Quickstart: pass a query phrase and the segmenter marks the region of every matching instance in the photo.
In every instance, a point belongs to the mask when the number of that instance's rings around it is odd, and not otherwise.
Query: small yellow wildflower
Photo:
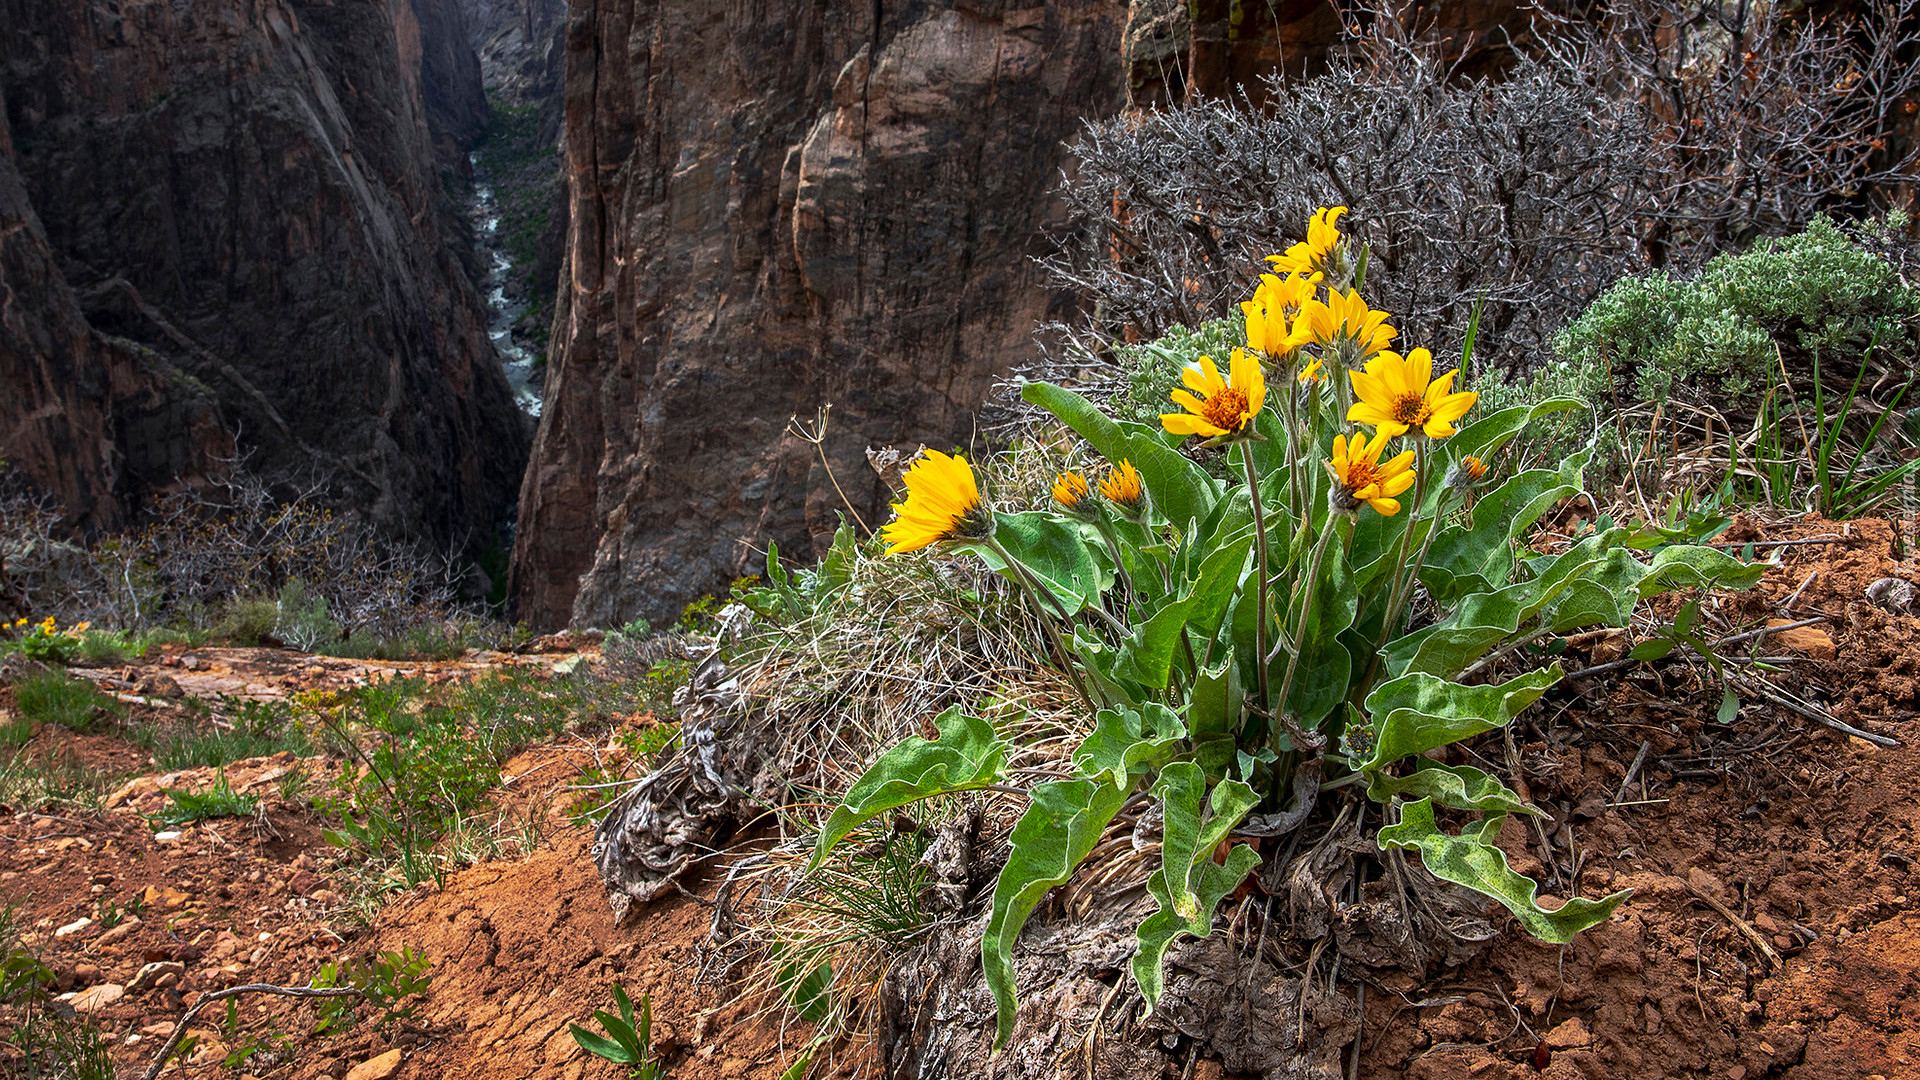
[[[1454,421],[1461,419],[1477,400],[1477,392],[1451,392],[1457,370],[1432,379],[1432,356],[1426,348],[1415,348],[1403,358],[1395,352],[1383,352],[1361,371],[1350,373],[1357,402],[1349,410],[1347,420],[1375,427],[1383,435],[1394,436],[1418,427],[1430,438],[1441,439],[1455,434]]]
[[[1302,317],[1308,322],[1314,341],[1325,344],[1333,344],[1343,339],[1353,342],[1357,350],[1353,359],[1363,359],[1382,352],[1398,332],[1386,323],[1389,313],[1371,309],[1356,289],[1342,293],[1330,289],[1327,302],[1311,301],[1303,308]]]
[[[1326,270],[1329,256],[1340,241],[1340,234],[1336,226],[1337,219],[1347,211],[1346,206],[1318,209],[1310,219],[1306,240],[1291,246],[1284,255],[1272,255],[1265,257],[1276,271],[1284,273],[1301,273]]]
[[[1484,477],[1487,471],[1487,466],[1479,457],[1470,455],[1462,459],[1462,464],[1470,479],[1478,480]]]
[[[1124,459],[1108,471],[1100,484],[1100,492],[1102,496],[1119,507],[1128,510],[1138,509],[1143,499],[1143,486],[1140,474],[1129,460]]]
[[[1378,459],[1390,436],[1379,432],[1370,442],[1357,433],[1350,439],[1344,434],[1335,437],[1329,471],[1339,486],[1334,492],[1335,508],[1351,513],[1363,502],[1385,517],[1397,514],[1401,507],[1396,497],[1416,482],[1412,466],[1416,454],[1412,450],[1406,451],[1384,463]]]
[[[1303,368],[1298,376],[1298,381],[1303,385],[1313,385],[1324,381],[1325,377],[1321,360],[1316,358]]]
[[[882,529],[882,538],[888,542],[887,554],[911,552],[948,539],[983,536],[991,531],[991,518],[985,514],[974,473],[965,459],[929,449],[902,476],[908,492],[905,502],[893,504],[896,519]]]
[[[1081,474],[1073,471],[1065,471],[1054,482],[1051,491],[1053,500],[1064,509],[1070,512],[1080,511],[1086,502],[1091,491],[1089,484]]]
[[[1185,435],[1202,435],[1210,438],[1236,434],[1248,426],[1265,402],[1265,383],[1260,364],[1242,349],[1234,348],[1230,363],[1230,377],[1223,380],[1211,356],[1200,356],[1197,364],[1183,368],[1182,378],[1188,390],[1174,390],[1170,398],[1187,411],[1160,415],[1163,425],[1168,432]],[[1194,397],[1195,393],[1205,395],[1204,399]]]

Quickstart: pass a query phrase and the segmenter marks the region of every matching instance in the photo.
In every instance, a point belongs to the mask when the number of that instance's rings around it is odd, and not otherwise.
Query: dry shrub
[[[1089,124],[1061,190],[1076,222],[1046,266],[1090,301],[1085,325],[1060,328],[1040,376],[1123,387],[1111,346],[1234,315],[1265,266],[1261,257],[1286,249],[1316,206],[1346,205],[1352,213],[1340,223],[1372,247],[1372,304],[1398,313],[1404,341],[1457,353],[1475,301],[1487,301],[1475,357],[1513,373],[1547,356],[1549,337],[1621,274],[1654,266],[1684,270],[1763,236],[1796,232],[1822,211],[1846,214],[1888,204],[1914,155],[1903,131],[1916,90],[1916,0],[1860,6],[1622,0],[1595,23],[1537,15],[1505,72],[1495,77],[1460,77],[1437,41],[1381,13],[1313,78],[1270,85],[1266,107],[1210,99]]]

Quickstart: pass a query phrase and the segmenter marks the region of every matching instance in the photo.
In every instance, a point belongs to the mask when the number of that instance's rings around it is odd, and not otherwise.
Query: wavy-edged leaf
[[[1284,706],[1306,730],[1315,729],[1349,695],[1352,676],[1352,656],[1338,636],[1353,624],[1358,612],[1358,600],[1351,573],[1339,543],[1329,545],[1319,585],[1314,591],[1312,611],[1308,612],[1299,646],[1301,654],[1294,682]],[[1269,672],[1270,685],[1277,691],[1288,663],[1283,651],[1276,659]],[[1299,608],[1290,607],[1285,618],[1288,633],[1301,624]]]
[[[1562,667],[1557,663],[1546,669],[1528,672],[1500,684],[1467,686],[1418,671],[1382,683],[1369,694],[1365,704],[1375,728],[1373,753],[1360,769],[1371,772],[1397,760],[1465,739],[1507,724],[1562,677]]]
[[[945,710],[934,719],[938,742],[912,736],[887,751],[854,783],[822,829],[808,871],[818,867],[834,845],[865,821],[913,802],[933,796],[983,788],[1002,780],[1010,748],[988,721],[962,713],[957,706]]]
[[[1648,566],[1648,572],[1636,585],[1639,595],[1643,599],[1664,592],[1682,588],[1746,589],[1759,581],[1769,567],[1764,563],[1747,563],[1726,552],[1711,548],[1678,544],[1658,550]]]
[[[983,972],[997,1004],[996,1050],[1004,1045],[1011,1034],[1017,1009],[1012,952],[1020,932],[1032,910],[1051,888],[1066,881],[1091,850],[1128,796],[1123,788],[1090,780],[1078,779],[1038,784],[1030,792],[1031,805],[1011,832],[1011,853],[995,884],[990,918],[981,942]]]
[[[1205,520],[1220,497],[1223,486],[1187,457],[1163,443],[1155,431],[1142,425],[1113,421],[1081,395],[1052,384],[1032,381],[1022,389],[1023,400],[1049,410],[1113,463],[1127,458],[1136,466],[1155,507],[1170,521],[1183,525],[1190,520]]]
[[[1182,652],[1181,637],[1191,631],[1190,641],[1204,643],[1211,640],[1236,589],[1250,572],[1249,553],[1253,540],[1251,530],[1219,547],[1199,565],[1192,581],[1174,583],[1178,596],[1146,619],[1121,646],[1132,674],[1146,686],[1156,690],[1166,687],[1174,661]]]
[[[1493,812],[1456,835],[1439,830],[1431,801],[1424,799],[1402,805],[1400,823],[1382,828],[1377,837],[1379,847],[1418,851],[1426,868],[1436,876],[1497,900],[1513,914],[1527,932],[1548,943],[1565,944],[1580,932],[1607,919],[1632,890],[1621,890],[1597,901],[1575,898],[1556,911],[1548,911],[1537,905],[1537,883],[1511,870],[1503,851],[1492,843],[1506,815]]]
[[[1536,815],[1538,811],[1524,803],[1518,795],[1494,777],[1472,766],[1446,765],[1423,758],[1415,758],[1416,771],[1405,777],[1395,777],[1376,771],[1369,774],[1368,798],[1383,803],[1396,796],[1404,800],[1431,799],[1435,804],[1455,809]]]
[[[1442,530],[1435,538],[1420,573],[1421,582],[1443,608],[1469,593],[1491,591],[1510,581],[1514,550],[1536,521],[1562,499],[1580,494],[1584,489],[1583,470],[1592,452],[1584,450],[1571,456],[1555,470],[1538,469],[1517,474],[1478,499],[1464,524]]]
[[[1102,709],[1096,715],[1096,727],[1072,754],[1072,764],[1081,776],[1131,790],[1135,775],[1168,762],[1187,735],[1186,725],[1172,710],[1156,702],[1148,702],[1138,711],[1127,709]]]
[[[1149,877],[1148,888],[1161,907],[1138,928],[1138,946],[1131,968],[1150,1010],[1156,1006],[1163,989],[1163,960],[1167,948],[1182,932],[1203,939],[1211,932],[1214,908],[1261,860],[1247,844],[1235,845],[1223,865],[1213,862],[1214,850],[1257,803],[1259,798],[1248,785],[1236,780],[1223,780],[1213,787],[1207,816],[1202,816],[1202,799],[1207,795],[1206,778],[1198,765],[1181,761],[1166,767],[1151,792],[1162,801],[1164,820],[1161,866]]]

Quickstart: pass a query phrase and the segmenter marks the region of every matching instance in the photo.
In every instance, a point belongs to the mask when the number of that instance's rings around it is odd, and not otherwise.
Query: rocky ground
[[[1513,753],[1536,803],[1552,815],[1539,835],[1511,822],[1502,845],[1554,895],[1635,889],[1615,918],[1565,948],[1536,944],[1509,928],[1475,959],[1447,972],[1342,969],[1337,993],[1366,991],[1357,1076],[1438,1079],[1606,1077],[1819,1080],[1920,1074],[1920,833],[1920,617],[1867,600],[1866,587],[1882,578],[1920,579],[1920,563],[1897,559],[1886,523],[1737,526],[1734,541],[1798,539],[1755,593],[1714,598],[1708,619],[1729,627],[1826,618],[1759,650],[1783,658],[1778,684],[1895,747],[1832,730],[1752,693],[1730,725],[1715,720],[1722,689],[1706,670],[1679,663],[1629,666],[1567,685],[1521,719],[1512,748],[1490,739],[1474,749],[1499,770]],[[305,985],[327,962],[380,950],[423,950],[432,980],[413,1017],[316,1036],[314,1005],[243,996],[233,1017],[209,1009],[193,1026],[199,1042],[170,1076],[573,1078],[622,1075],[574,1045],[567,1026],[610,1006],[609,985],[652,994],[656,1041],[677,1080],[779,1076],[807,1042],[806,1026],[756,1009],[727,982],[725,953],[710,944],[713,881],[616,929],[587,851],[591,833],[569,818],[577,778],[605,759],[631,717],[522,752],[502,768],[488,821],[498,855],[457,859],[443,886],[393,890],[371,901],[322,834],[329,821],[315,801],[336,762],[283,755],[230,765],[227,783],[262,800],[255,816],[164,826],[165,789],[204,789],[216,781],[211,769],[155,774],[131,742],[41,729],[27,752],[70,756],[126,776],[90,814],[11,806],[0,819],[0,883],[68,1006],[109,1033],[124,1076],[138,1075],[199,993],[245,982]],[[231,702],[338,689],[403,674],[451,681],[511,663],[572,670],[577,651],[414,664],[329,660],[270,650],[173,649],[132,666],[86,673],[137,715],[188,714],[177,694]],[[845,1045],[813,1075],[882,1075],[871,1048]],[[1115,1008],[1089,1046],[1141,1038],[1134,1010]],[[1227,1076],[1173,1039],[1164,1075]],[[1107,1075],[1093,1050],[1061,1059],[1060,1076]],[[1569,668],[1619,655],[1623,642],[1580,642]],[[1261,947],[1242,933],[1233,948]]]

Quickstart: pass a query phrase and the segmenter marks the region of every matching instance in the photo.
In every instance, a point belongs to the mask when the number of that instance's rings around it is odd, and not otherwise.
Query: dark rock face
[[[100,333],[88,324],[63,276],[15,167],[4,129],[0,126],[0,297],[0,392],[9,406],[0,412],[0,441],[10,465],[62,497],[71,522],[82,528],[114,528],[126,524],[127,509],[169,485],[176,476],[204,473],[233,452],[212,395],[153,351]]]
[[[440,176],[463,165],[462,142],[483,123],[485,104],[454,0],[167,0],[142,5],[0,0],[0,78],[18,173],[84,323],[50,299],[41,321],[132,341],[154,371],[173,370],[151,408],[192,411],[210,400],[260,473],[320,475],[344,502],[389,529],[448,541],[495,523],[516,489],[528,439],[485,332],[485,311],[459,257],[465,234]],[[89,441],[64,465],[27,470],[72,507],[119,501],[86,519],[105,522],[126,514],[125,479],[98,462],[147,460],[115,424],[71,420]],[[82,358],[76,374],[51,373],[49,393],[111,416],[124,408]],[[19,383],[24,362],[47,357],[35,345],[0,376]],[[171,449],[183,475],[200,467]],[[3,238],[12,275],[16,236]],[[28,461],[9,432],[5,451]]]
[[[993,375],[1029,353],[1035,324],[1071,311],[1073,296],[1047,288],[1030,262],[1057,216],[1048,193],[1081,117],[1109,114],[1125,100],[1119,45],[1125,6],[1082,0],[1022,7],[998,3],[879,3],[871,6],[776,0],[747,9],[718,1],[572,0],[567,34],[566,137],[572,218],[536,452],[523,487],[512,584],[520,616],[536,624],[618,625],[638,615],[659,621],[748,570],[769,539],[795,554],[832,528],[842,504],[833,480],[871,526],[883,520],[889,494],[863,460],[867,445],[965,446]],[[788,418],[834,404],[823,465],[814,447],[788,431]]]
[[[534,105],[551,112],[556,122],[548,136],[557,136],[561,83],[564,73],[567,0],[462,0],[465,18],[486,86],[502,101],[515,106]]]

